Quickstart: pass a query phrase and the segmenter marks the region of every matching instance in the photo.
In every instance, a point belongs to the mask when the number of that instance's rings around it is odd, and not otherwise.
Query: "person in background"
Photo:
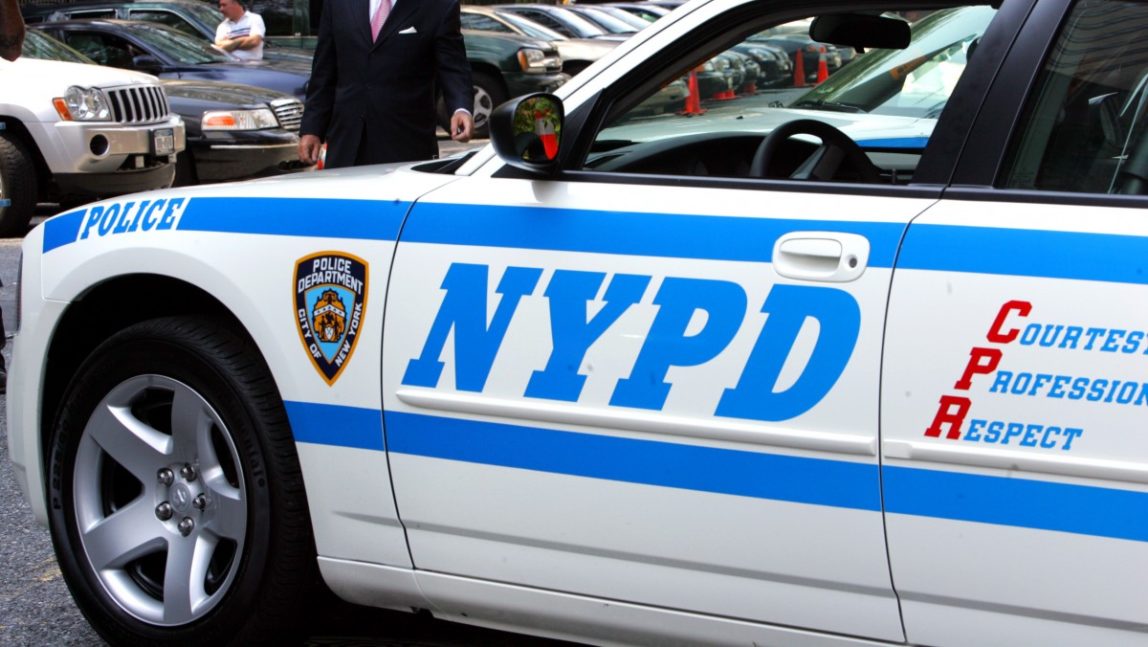
[[[460,27],[459,0],[326,0],[322,10],[311,79],[308,87],[299,146],[299,160],[313,165],[318,159],[323,142],[327,144],[326,168],[431,159],[437,156],[436,117],[436,86],[440,91],[451,115],[450,134],[455,141],[469,141],[472,131],[473,84]]]
[[[25,35],[25,27],[17,0],[0,0],[0,57],[13,62],[20,55]]]
[[[263,56],[263,42],[266,32],[265,24],[261,16],[247,10],[241,0],[219,0],[219,8],[225,18],[217,28],[215,45],[242,60],[261,60]]]
[[[0,57],[13,62],[20,56],[25,34],[25,27],[17,0],[0,0]],[[7,378],[5,359],[0,354],[0,393],[6,393],[6,384]],[[0,310],[0,350],[6,346],[6,337],[2,312]],[[4,283],[0,281],[0,288]]]

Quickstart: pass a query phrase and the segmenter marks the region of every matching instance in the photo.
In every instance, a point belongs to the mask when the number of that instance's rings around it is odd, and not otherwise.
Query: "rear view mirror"
[[[564,121],[564,108],[561,101],[552,94],[537,93],[504,103],[495,110],[491,117],[491,140],[499,157],[511,165],[538,175],[549,175],[556,169]]]
[[[810,36],[814,41],[851,47],[861,51],[868,48],[901,49],[907,48],[911,41],[911,31],[908,23],[901,19],[862,14],[826,14],[813,19],[810,28]]]

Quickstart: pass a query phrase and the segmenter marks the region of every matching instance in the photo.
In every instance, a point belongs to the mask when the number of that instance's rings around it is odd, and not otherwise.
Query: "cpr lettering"
[[[831,288],[775,285],[760,310],[768,316],[735,388],[725,389],[715,415],[773,421],[796,417],[816,405],[832,388],[848,364],[860,330],[860,310],[850,294]],[[747,295],[740,285],[727,281],[666,277],[651,301],[659,307],[628,377],[617,381],[609,405],[655,410],[663,409],[672,385],[664,379],[671,368],[697,366],[713,360],[727,348],[745,322],[748,309]],[[498,284],[499,299],[492,317],[488,303],[489,267],[454,263],[441,284],[445,293],[419,357],[409,361],[402,383],[409,386],[437,387],[444,365],[440,358],[453,329],[456,389],[482,392],[515,311],[523,297],[534,295],[542,269],[507,267]],[[641,302],[652,280],[649,276],[556,270],[544,293],[549,305],[552,350],[544,369],[533,371],[524,393],[525,397],[572,402],[579,401],[587,377],[578,372],[589,349],[633,306]],[[818,337],[801,375],[785,391],[773,391],[803,326],[810,321],[817,323]],[[598,299],[602,304],[591,317],[590,304]]]
[[[933,422],[925,431],[926,437],[940,437],[943,432],[946,439],[955,440],[961,438],[961,427],[972,403],[971,399],[962,395],[945,394],[941,397]],[[1013,316],[1024,318],[1028,317],[1032,309],[1032,304],[1024,301],[1014,300],[1005,303],[999,310],[986,336],[989,342],[1005,345],[1014,342],[1020,334],[1020,329],[1014,326],[1010,328],[1008,323]],[[998,347],[972,347],[964,372],[953,387],[958,390],[968,391],[975,376],[992,374],[997,368],[1004,353]]]

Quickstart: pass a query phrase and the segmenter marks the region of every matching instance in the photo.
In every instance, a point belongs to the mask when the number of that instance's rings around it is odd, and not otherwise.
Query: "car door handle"
[[[870,248],[867,238],[856,234],[833,232],[791,232],[780,237],[775,244],[772,257],[775,270],[782,276],[793,279],[832,282],[847,282],[855,280],[862,275],[867,265]]]

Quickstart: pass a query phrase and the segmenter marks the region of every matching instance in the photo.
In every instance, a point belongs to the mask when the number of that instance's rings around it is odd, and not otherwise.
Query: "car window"
[[[940,115],[978,42],[997,11],[987,6],[965,6],[929,12],[885,13],[883,19],[910,33],[909,45],[902,49],[872,49],[856,54],[851,49],[813,41],[809,35],[811,19],[756,30],[698,59],[696,54],[668,66],[657,88],[620,100],[595,138],[583,166],[586,170],[677,175],[909,183]],[[825,137],[830,137],[830,154],[844,156],[836,168],[829,169]],[[774,143],[765,142],[777,130]]]
[[[1117,0],[1082,0],[1076,4],[1061,30],[1024,109],[1016,138],[1010,145],[999,184],[1009,188],[1099,193],[1148,194],[1148,52],[1143,49],[1142,36],[1148,25],[1148,4]]]
[[[27,31],[25,40],[22,47],[21,55],[28,58],[62,61],[67,62],[90,64],[95,63],[91,59],[69,46],[35,29]]]
[[[126,69],[133,69],[133,56],[140,55],[139,50],[125,40],[113,35],[95,32],[77,32],[69,31],[63,33],[63,38],[66,44],[101,65]]]
[[[524,34],[531,37],[550,41],[561,40],[565,40],[568,38],[554,30],[523,17],[514,14],[504,13],[499,17],[513,25],[520,30]]]
[[[189,35],[197,37],[200,35],[197,29],[183,18],[169,11],[157,10],[137,10],[133,9],[129,11],[129,18],[133,20],[138,20],[162,24],[171,27]]]
[[[514,33],[511,29],[493,18],[483,15],[466,12],[461,13],[461,26],[465,29],[472,29],[491,32],[508,33]]]
[[[177,30],[157,24],[139,22],[132,26],[132,33],[138,38],[181,64],[195,64],[235,62],[233,57],[221,53],[199,38],[189,36]]]

